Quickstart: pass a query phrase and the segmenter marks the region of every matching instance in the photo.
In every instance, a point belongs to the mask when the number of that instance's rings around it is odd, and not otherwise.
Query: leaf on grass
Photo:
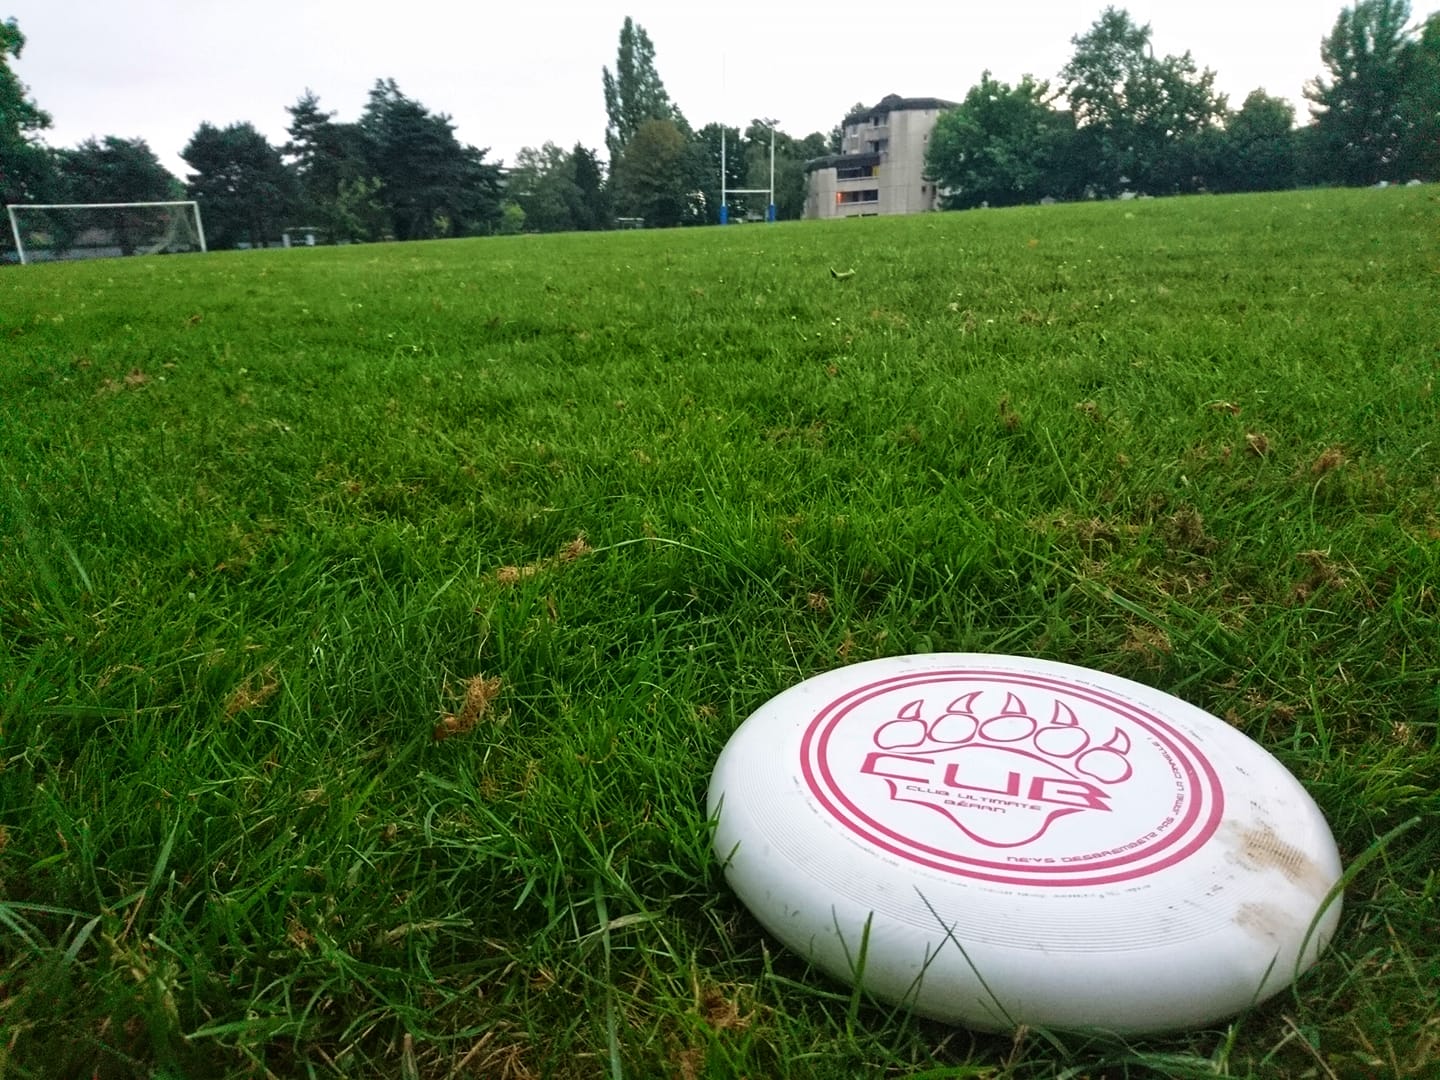
[[[456,714],[445,714],[433,730],[433,736],[436,741],[441,741],[457,735],[467,734],[474,729],[498,694],[503,681],[498,677],[489,679],[477,674],[467,681],[464,701]]]
[[[1258,456],[1265,456],[1269,449],[1269,442],[1267,437],[1262,433],[1252,433],[1246,433],[1246,439],[1250,452]]]

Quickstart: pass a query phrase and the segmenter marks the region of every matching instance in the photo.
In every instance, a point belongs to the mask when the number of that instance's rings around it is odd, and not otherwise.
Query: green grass
[[[1440,194],[1432,187],[1121,203],[718,230],[483,240],[37,266],[0,272],[0,1075],[22,1077],[824,1077],[1433,1076],[1440,1053],[1440,731]],[[921,1022],[858,998],[769,942],[726,888],[709,846],[703,799],[711,763],[743,717],[789,684],[845,662],[932,649],[1019,652],[1101,668],[1177,694],[1239,726],[1293,769],[1327,813],[1347,864],[1404,821],[1422,818],[1357,869],[1334,946],[1293,992],[1211,1031],[1137,1041],[1034,1031],[997,1039]],[[477,674],[502,683],[474,730],[433,738]]]

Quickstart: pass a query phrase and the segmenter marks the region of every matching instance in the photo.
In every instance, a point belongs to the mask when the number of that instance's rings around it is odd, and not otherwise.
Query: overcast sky
[[[14,70],[54,121],[49,144],[66,147],[94,134],[145,138],[167,166],[184,176],[179,153],[199,123],[251,122],[277,144],[284,141],[288,106],[309,86],[341,120],[355,120],[376,77],[394,77],[405,94],[454,119],[459,137],[508,162],[525,145],[582,143],[603,150],[602,65],[614,68],[619,28],[628,13],[647,29],[656,47],[657,68],[672,98],[695,127],[714,120],[742,126],[755,116],[770,116],[794,136],[830,129],[857,100],[872,104],[887,93],[960,99],[986,68],[1009,83],[1027,72],[1052,80],[1072,53],[1071,38],[1094,23],[1104,0],[1036,0],[987,2],[738,0],[730,4],[545,0],[382,0],[0,0],[0,18],[14,16],[29,41]],[[1211,67],[1234,108],[1256,86],[1291,100],[1304,120],[1303,85],[1322,70],[1318,50],[1344,0],[1135,0],[1122,6],[1152,27],[1156,54],[1191,52],[1199,65]]]

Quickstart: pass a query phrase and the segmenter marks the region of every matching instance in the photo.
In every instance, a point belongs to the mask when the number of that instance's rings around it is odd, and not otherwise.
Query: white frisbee
[[[997,655],[931,654],[864,662],[810,678],[768,701],[737,730],[718,760],[708,795],[716,851],[739,898],[777,939],[827,973],[931,1017],[994,1032],[1022,1024],[1137,1034],[1200,1027],[1227,1017],[1280,991],[1315,961],[1339,922],[1339,897],[1319,913],[1342,870],[1333,837],[1315,802],[1277,760],[1228,724],[1176,698],[1125,679],[1061,663]]]

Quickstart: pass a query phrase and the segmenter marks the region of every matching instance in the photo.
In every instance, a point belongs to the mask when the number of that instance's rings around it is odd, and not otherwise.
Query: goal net
[[[193,201],[83,204],[7,204],[13,241],[20,263],[61,260],[202,251],[207,250],[198,204]]]

